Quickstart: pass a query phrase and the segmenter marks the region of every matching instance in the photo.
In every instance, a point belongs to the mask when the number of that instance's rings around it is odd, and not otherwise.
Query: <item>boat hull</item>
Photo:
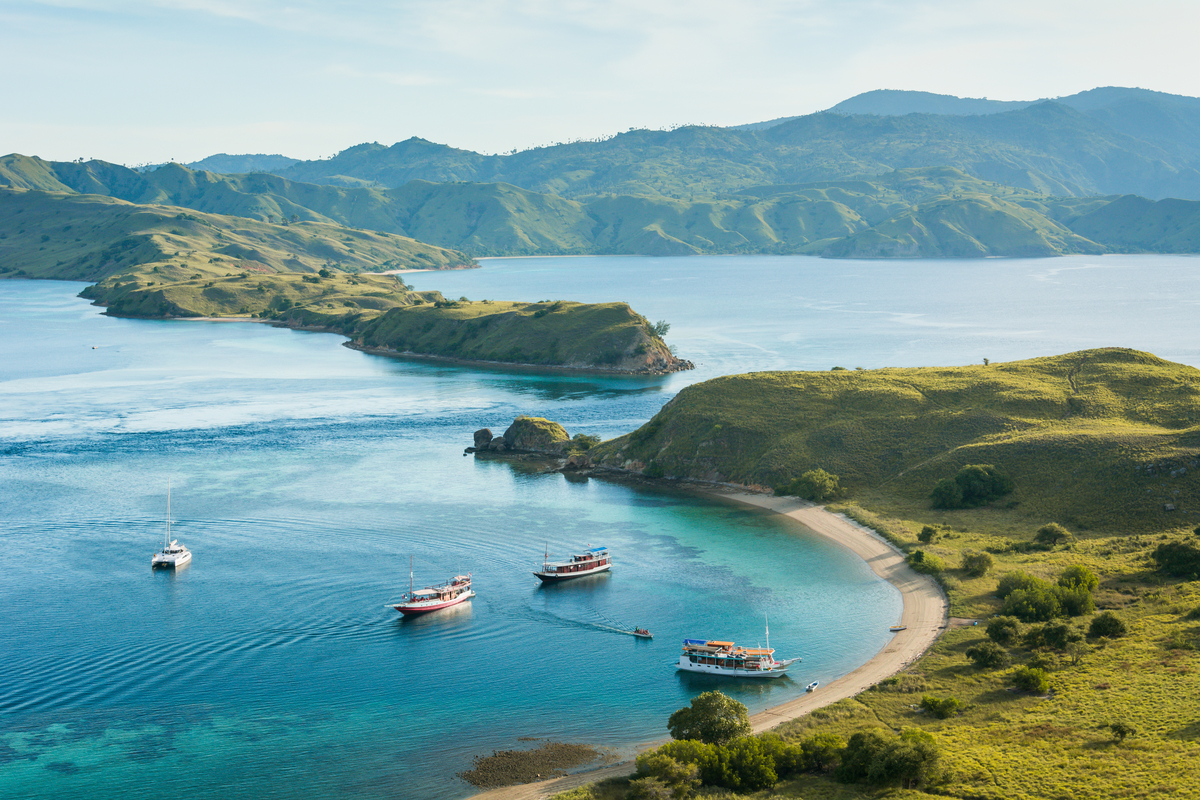
[[[554,583],[598,574],[606,572],[610,570],[612,564],[606,564],[587,570],[583,570],[567,573],[562,573],[535,571],[533,574],[545,583]]]
[[[155,556],[152,560],[152,569],[172,569],[184,566],[190,562],[192,557],[190,553],[180,556],[165,558]]]
[[[687,658],[682,658],[677,665],[678,670],[717,676],[736,678],[769,679],[778,678],[786,675],[786,666],[765,670],[751,670],[730,668],[704,664],[693,664]]]
[[[395,610],[406,616],[416,616],[448,608],[462,603],[474,597],[474,592],[470,591],[450,600],[426,604],[397,604],[391,605]]]

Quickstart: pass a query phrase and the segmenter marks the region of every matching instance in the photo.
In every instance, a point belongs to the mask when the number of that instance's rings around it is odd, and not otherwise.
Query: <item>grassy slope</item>
[[[567,302],[523,303],[482,301],[456,303],[449,307],[435,308],[427,306],[388,312],[365,326],[355,337],[356,343],[366,347],[477,360],[635,371],[666,371],[684,366],[652,331],[648,322],[624,303],[587,304]]]
[[[1022,646],[1012,646],[1013,666],[979,671],[964,656],[965,649],[985,639],[983,626],[950,629],[927,655],[895,680],[778,729],[788,739],[825,731],[848,735],[866,727],[922,727],[942,743],[944,776],[930,792],[867,789],[809,775],[752,796],[797,798],[928,797],[1008,799],[1200,796],[1200,776],[1192,767],[1200,753],[1200,650],[1200,623],[1191,612],[1200,607],[1200,584],[1155,575],[1149,555],[1160,542],[1194,538],[1200,504],[1197,482],[1199,371],[1132,350],[1100,350],[984,367],[816,373],[764,373],[718,379],[686,389],[638,434],[598,445],[591,454],[658,455],[661,465],[688,464],[691,475],[722,465],[734,479],[749,480],[820,466],[840,474],[851,487],[848,499],[832,506],[872,526],[905,549],[923,548],[945,559],[952,617],[984,618],[998,611],[997,576],[1019,569],[1053,580],[1066,567],[1082,563],[1100,576],[1096,605],[1117,613],[1131,628],[1126,638],[1087,640],[1089,650],[1075,666],[1065,657],[1051,673],[1051,695],[1042,698],[1012,691],[1012,672],[1036,654]],[[992,507],[947,511],[929,509],[927,493],[936,479],[953,474],[959,464],[979,462],[1000,464],[1015,477],[1016,491]],[[1028,543],[1040,525],[1053,519],[1069,524],[1078,538],[1069,546],[1023,552],[1009,545]],[[967,704],[960,714],[940,722],[917,709],[923,694],[954,697]],[[974,577],[960,569],[964,553],[992,552],[997,564],[989,575]],[[1118,744],[1104,726],[1121,720],[1133,725],[1137,733]],[[917,533],[924,525],[939,526],[943,536],[931,545],[918,544]],[[623,796],[618,785],[577,792],[577,798]],[[1069,621],[1078,630],[1086,630],[1087,617]],[[1164,500],[1177,504],[1176,512],[1163,512]]]
[[[1193,468],[1200,451],[1200,371],[1132,350],[1106,349],[988,366],[857,371],[756,373],[718,378],[686,388],[641,430],[599,446],[593,454],[615,461],[657,462],[667,474],[775,486],[817,466],[837,474],[853,491],[881,491],[920,508],[934,482],[967,463],[994,463],[1010,473],[1019,486],[1011,498],[1029,518],[1057,517],[1060,522],[1093,526],[1120,524],[1132,529],[1153,529],[1200,508],[1200,471]],[[1167,501],[1182,509],[1173,516],[1162,508]],[[1172,478],[1166,465],[1188,470]]]

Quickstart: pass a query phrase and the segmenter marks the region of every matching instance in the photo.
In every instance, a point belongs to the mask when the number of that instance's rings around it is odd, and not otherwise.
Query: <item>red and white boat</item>
[[[417,590],[413,589],[413,575],[410,561],[410,591],[401,596],[400,600],[386,605],[405,615],[417,615],[435,611],[457,605],[476,596],[471,587],[471,574],[459,575],[446,582]]]
[[[607,547],[595,547],[587,550],[580,554],[572,555],[569,560],[561,562],[549,562],[547,553],[540,569],[535,570],[533,574],[545,582],[554,582],[596,574],[611,570],[612,560]]]

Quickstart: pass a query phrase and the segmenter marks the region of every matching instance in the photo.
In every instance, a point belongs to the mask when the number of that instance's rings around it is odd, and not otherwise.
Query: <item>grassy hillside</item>
[[[831,507],[875,529],[908,553],[920,550],[946,564],[936,577],[949,594],[951,615],[968,623],[948,628],[931,651],[894,678],[775,730],[793,744],[813,735],[917,729],[929,732],[942,755],[921,789],[839,783],[827,774],[805,774],[758,793],[727,793],[722,797],[854,800],[873,797],[1041,800],[1045,798],[1188,797],[1200,795],[1200,777],[1190,767],[1200,755],[1200,725],[1194,697],[1200,689],[1200,582],[1158,570],[1155,554],[1160,545],[1195,545],[1200,506],[1200,371],[1132,350],[1103,349],[1017,362],[956,368],[753,374],[716,379],[685,389],[640,431],[594,447],[590,456],[636,469],[645,463],[668,474],[768,483],[817,467],[839,474],[848,493]],[[1095,611],[1018,624],[1015,639],[1000,644],[1005,663],[979,668],[966,653],[989,641],[986,622],[1003,611],[999,580],[1019,570],[1056,585],[1064,571],[1081,566],[1093,574]],[[983,508],[933,510],[927,497],[932,484],[968,463],[1000,466],[1014,479],[1015,491]],[[629,784],[617,780],[562,795],[562,800],[622,800]],[[1051,519],[1066,525],[1074,537],[1053,545],[1036,543],[1035,532]],[[1044,670],[1048,690],[1021,691],[1015,683],[1026,667]],[[960,703],[942,720],[922,708],[924,697]],[[1113,614],[1125,630],[1101,634],[1094,627],[1100,612]],[[968,558],[985,563],[981,569],[968,569]]]
[[[579,199],[600,194],[646,194],[682,198],[738,191],[754,185],[823,181],[900,169],[948,165],[978,177],[1051,194],[1078,195],[1134,193],[1157,199],[1169,196],[1200,200],[1200,174],[1194,166],[1200,156],[1193,109],[1175,101],[1193,99],[1148,93],[1093,102],[1076,95],[1077,107],[1044,101],[1000,113],[970,116],[929,113],[881,117],[874,114],[821,113],[795,118],[767,128],[682,128],[672,131],[632,131],[599,141],[558,144],[504,156],[485,156],[414,139],[388,147],[376,144],[354,147],[328,160],[299,163],[280,171],[280,175],[302,181],[346,185],[350,180],[397,187],[411,180],[504,182],[539,192]]]
[[[852,492],[880,492],[920,514],[935,483],[966,464],[991,463],[1008,472],[1018,488],[1005,500],[1030,520],[1053,518],[1078,525],[1154,529],[1174,521],[1200,518],[1200,371],[1128,349],[1103,349],[1010,363],[961,367],[856,371],[753,373],[714,379],[686,388],[642,429],[598,447],[592,454],[608,464],[652,465],[666,475],[775,486],[817,467],[836,474]]]
[[[326,268],[352,273],[400,268],[452,268],[472,265],[472,260],[463,254],[391,234],[370,232],[319,223],[271,224],[234,216],[208,214],[177,207],[139,205],[101,196],[0,188],[0,270],[31,277],[94,281],[145,266],[208,277],[244,270],[258,273],[313,272]]]
[[[51,191],[83,191],[141,203],[168,204],[275,224],[345,226],[405,236],[476,256],[554,254],[615,254],[682,255],[713,253],[797,253],[839,257],[929,257],[1038,256],[1109,252],[1200,252],[1200,201],[1150,201],[1139,198],[1061,198],[974,178],[953,167],[902,169],[868,178],[748,187],[737,194],[687,200],[647,195],[605,195],[582,202],[502,184],[411,182],[397,189],[335,187],[296,183],[270,174],[220,175],[169,165],[146,175],[104,162],[56,163],[10,155],[0,160],[0,183]]]
[[[563,301],[535,303],[453,301],[443,304],[391,310],[361,327],[354,338],[356,344],[369,349],[401,353],[418,353],[465,359],[642,373],[658,373],[690,368],[690,364],[675,357],[647,321],[624,303],[584,304]]]

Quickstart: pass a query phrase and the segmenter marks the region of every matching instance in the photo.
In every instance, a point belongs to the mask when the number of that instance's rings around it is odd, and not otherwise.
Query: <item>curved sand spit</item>
[[[842,516],[827,511],[822,507],[792,498],[724,491],[716,493],[728,499],[771,510],[797,520],[806,527],[852,551],[866,562],[876,574],[898,587],[904,599],[900,623],[908,628],[895,635],[885,647],[861,667],[820,687],[817,691],[753,715],[751,721],[754,733],[759,733],[842,699],[853,696],[907,667],[932,645],[948,622],[948,604],[942,591],[933,580],[912,570],[899,551],[875,533]],[[494,789],[474,796],[487,800],[537,800],[598,780],[632,773],[635,767],[630,761],[614,766],[537,783]]]

